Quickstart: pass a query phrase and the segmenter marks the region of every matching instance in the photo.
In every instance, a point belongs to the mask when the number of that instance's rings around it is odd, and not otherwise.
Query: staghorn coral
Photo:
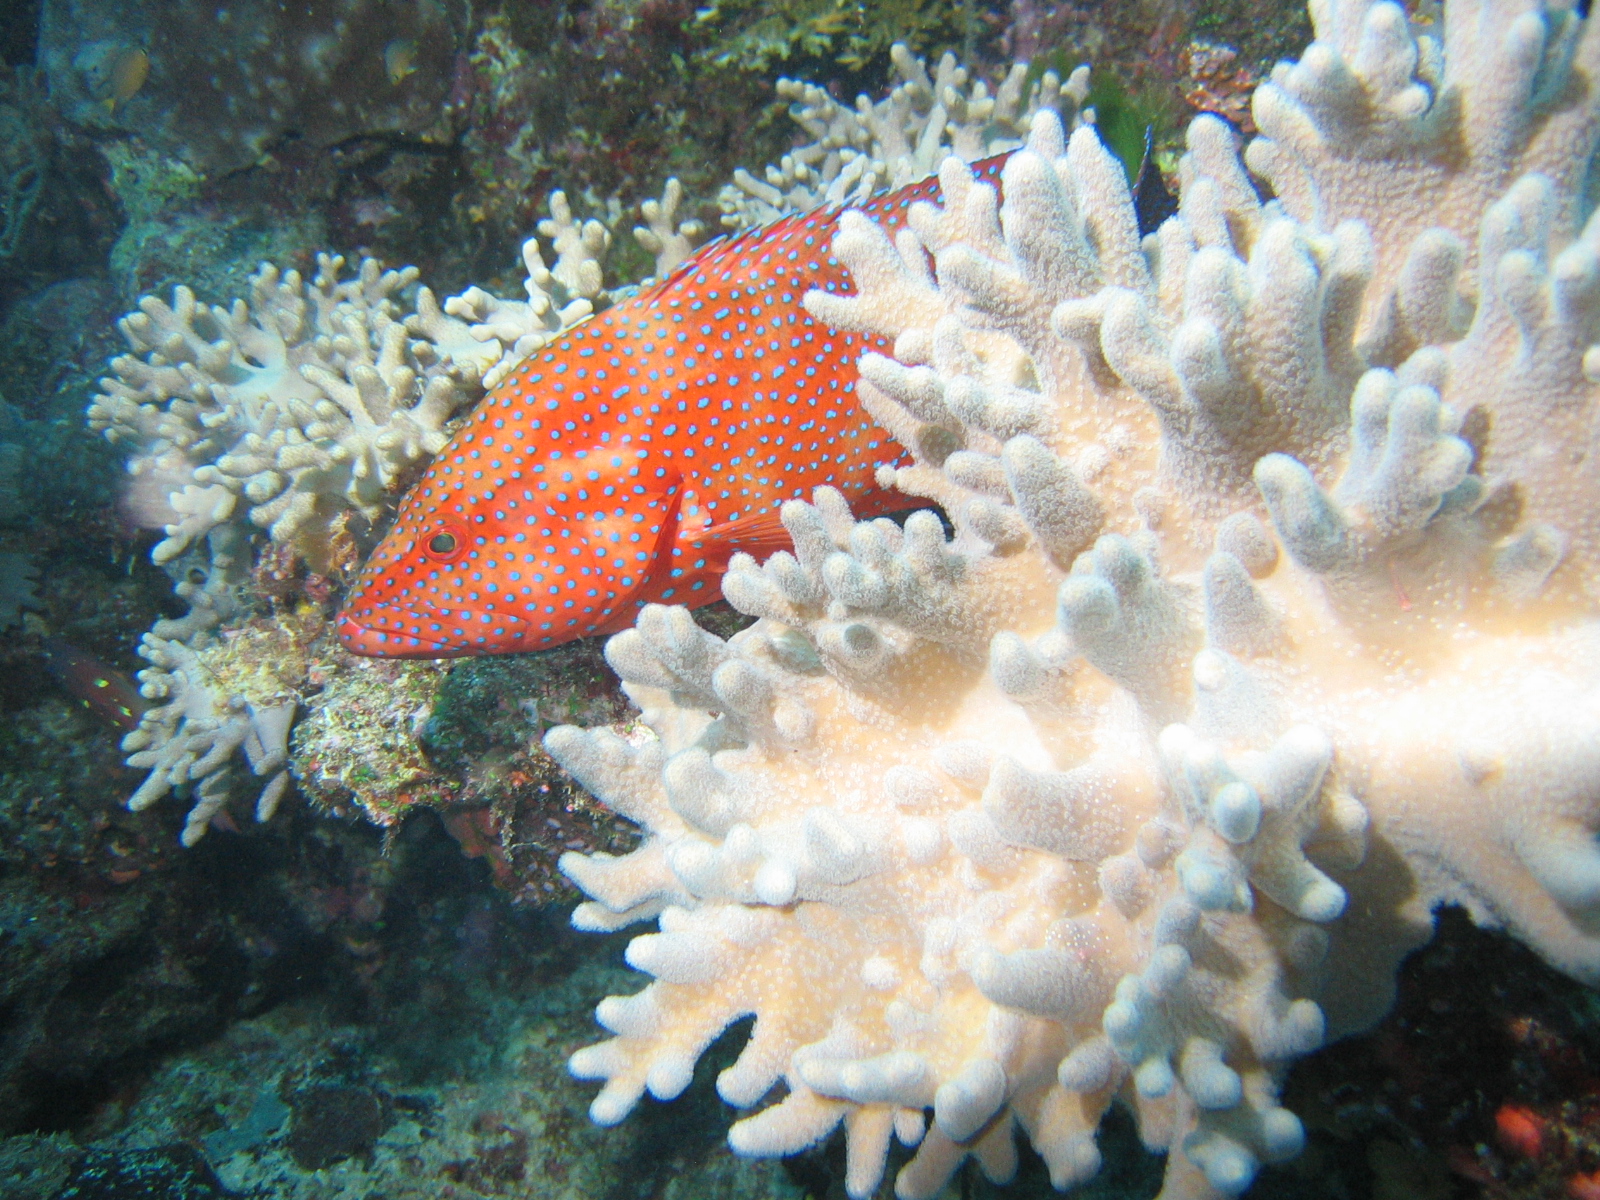
[[[932,514],[857,523],[833,491],[783,509],[795,551],[731,564],[723,594],[758,624],[722,641],[678,609],[650,608],[606,650],[657,737],[634,745],[605,730],[553,729],[545,744],[582,782],[648,834],[630,856],[567,856],[562,867],[591,896],[573,922],[596,931],[659,919],[626,956],[655,981],[596,1010],[612,1039],[574,1054],[574,1074],[604,1081],[590,1114],[619,1122],[644,1093],[677,1096],[708,1044],[743,1014],[757,1017],[748,1044],[717,1085],[729,1103],[753,1107],[781,1081],[782,1099],[734,1124],[729,1141],[743,1155],[788,1155],[845,1126],[849,1194],[876,1190],[892,1136],[917,1150],[895,1181],[900,1197],[931,1197],[968,1154],[997,1180],[1013,1171],[1020,1128],[1064,1189],[1097,1173],[1096,1126],[1114,1099],[1133,1107],[1147,1145],[1168,1151],[1166,1200],[1239,1194],[1264,1164],[1296,1156],[1305,1135],[1278,1095],[1289,1063],[1386,1012],[1399,959],[1430,936],[1436,906],[1456,903],[1583,982],[1600,983],[1600,625],[1594,588],[1600,503],[1590,465],[1600,368],[1600,217],[1583,220],[1600,110],[1600,30],[1573,9],[1536,0],[1452,0],[1438,36],[1413,30],[1394,3],[1317,0],[1314,44],[1254,97],[1261,137],[1247,150],[1212,116],[1190,126],[1180,213],[1141,241],[1122,170],[1094,136],[1042,112],[1002,175],[1003,201],[954,157],[940,167],[943,208],[920,203],[894,242],[860,214],[844,214],[833,246],[857,292],[806,298],[819,321],[892,338],[895,355],[862,357],[861,402],[916,458],[884,479],[942,506],[954,533]],[[1281,198],[1263,203],[1246,162]]]
[[[719,196],[725,224],[742,229],[767,224],[788,213],[830,204],[859,203],[878,193],[929,177],[948,154],[971,162],[1019,147],[1034,113],[1046,108],[1057,111],[1071,126],[1089,92],[1089,67],[1080,65],[1065,82],[1048,70],[1029,87],[1027,63],[1014,64],[993,93],[946,52],[930,78],[926,63],[900,42],[890,49],[891,62],[901,81],[878,103],[859,95],[853,108],[841,104],[819,85],[791,79],[778,80],[779,96],[791,100],[790,115],[814,139],[767,167],[761,180],[741,168]]]

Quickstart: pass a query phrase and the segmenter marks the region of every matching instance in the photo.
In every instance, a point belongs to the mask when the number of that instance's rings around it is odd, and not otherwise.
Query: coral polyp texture
[[[658,919],[626,957],[655,981],[597,1009],[612,1038],[573,1056],[577,1076],[604,1081],[591,1115],[620,1122],[644,1094],[677,1096],[701,1053],[732,1022],[754,1013],[754,1031],[717,1089],[749,1114],[729,1134],[742,1155],[789,1155],[845,1126],[849,1194],[878,1188],[892,1137],[916,1149],[894,1184],[899,1197],[931,1197],[969,1154],[996,1180],[1013,1172],[1020,1131],[1064,1189],[1098,1172],[1097,1125],[1113,1100],[1132,1107],[1147,1145],[1168,1152],[1166,1200],[1239,1194],[1263,1166],[1298,1154],[1304,1130],[1278,1093],[1289,1064],[1388,1010],[1399,960],[1431,935],[1435,908],[1456,903],[1584,982],[1600,983],[1600,599],[1595,590],[1600,480],[1592,468],[1600,339],[1600,217],[1584,222],[1600,107],[1600,31],[1571,8],[1523,0],[1451,0],[1440,24],[1416,30],[1392,3],[1320,0],[1314,44],[1257,91],[1248,149],[1215,117],[1190,126],[1179,213],[1141,240],[1122,170],[1087,127],[1070,135],[1042,111],[994,190],[951,157],[940,168],[943,208],[919,203],[896,238],[846,212],[833,245],[856,291],[807,297],[819,321],[891,339],[894,353],[860,360],[860,400],[915,458],[882,478],[945,512],[856,523],[836,492],[784,506],[794,551],[731,564],[723,594],[757,623],[723,642],[678,609],[648,608],[606,651],[654,737],[557,728],[546,746],[578,779],[647,834],[629,856],[568,855],[562,867],[589,896],[574,923],[598,931]]]

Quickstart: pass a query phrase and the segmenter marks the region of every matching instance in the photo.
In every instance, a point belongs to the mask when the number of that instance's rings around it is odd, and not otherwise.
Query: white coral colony
[[[916,457],[892,482],[944,507],[955,536],[931,514],[856,523],[832,491],[784,509],[795,552],[733,563],[724,592],[758,624],[723,643],[676,609],[651,608],[607,649],[656,737],[634,745],[607,731],[553,730],[551,752],[647,836],[628,857],[568,855],[563,868],[590,895],[574,922],[598,930],[658,917],[627,958],[656,981],[597,1010],[613,1038],[573,1056],[575,1074],[604,1081],[591,1113],[619,1122],[643,1094],[679,1094],[699,1053],[734,1019],[755,1013],[753,1035],[717,1087],[735,1106],[783,1096],[732,1127],[737,1152],[782,1156],[846,1125],[849,1194],[873,1193],[892,1137],[918,1149],[895,1181],[899,1197],[930,1197],[969,1153],[997,1180],[1012,1172],[1019,1128],[1064,1189],[1097,1172],[1096,1126],[1113,1098],[1132,1106],[1147,1144],[1169,1151],[1166,1200],[1239,1194],[1264,1164],[1296,1155],[1304,1132],[1278,1096],[1289,1063],[1384,1014],[1400,957],[1428,938],[1436,905],[1458,903],[1583,981],[1600,982],[1600,472],[1593,467],[1600,365],[1600,217],[1585,222],[1600,99],[1600,30],[1569,8],[1527,0],[1451,0],[1440,26],[1417,31],[1394,3],[1318,0],[1315,43],[1256,93],[1257,140],[1244,152],[1215,118],[1190,126],[1180,214],[1141,242],[1121,171],[1087,128],[1069,139],[1046,112],[1003,172],[1003,202],[954,158],[942,165],[943,208],[922,204],[894,242],[862,216],[845,216],[835,246],[859,293],[807,298],[818,319],[892,338],[895,355],[861,360],[863,403]]]

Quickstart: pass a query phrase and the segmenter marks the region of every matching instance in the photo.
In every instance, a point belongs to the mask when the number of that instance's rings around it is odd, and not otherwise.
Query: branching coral
[[[604,730],[554,729],[546,745],[578,778],[648,834],[630,856],[568,856],[563,868],[590,896],[574,923],[601,931],[658,918],[627,954],[654,982],[597,1010],[613,1039],[577,1052],[573,1072],[605,1082],[590,1111],[603,1124],[685,1088],[698,1055],[735,1019],[754,1013],[751,1038],[717,1086],[729,1103],[753,1107],[781,1083],[780,1100],[734,1125],[729,1140],[743,1155],[788,1155],[845,1126],[849,1194],[877,1189],[891,1136],[917,1149],[895,1184],[900,1197],[931,1197],[969,1153],[997,1180],[1010,1175],[1020,1126],[1063,1189],[1097,1172],[1096,1126],[1114,1098],[1135,1108],[1146,1143],[1168,1152],[1167,1200],[1239,1194],[1264,1164],[1297,1155],[1304,1133],[1277,1090],[1289,1062],[1386,1011],[1399,958],[1430,936],[1434,907],[1455,902],[1583,981],[1600,983],[1600,623],[1594,589],[1600,504],[1591,470],[1600,354],[1600,216],[1583,223],[1599,113],[1600,29],[1570,8],[1534,0],[1452,0],[1438,41],[1386,1],[1318,0],[1315,43],[1255,96],[1259,139],[1243,157],[1229,128],[1207,116],[1190,127],[1180,214],[1141,241],[1122,170],[1086,128],[1070,136],[1045,112],[1002,174],[1003,201],[954,157],[940,167],[941,207],[918,204],[897,239],[847,212],[833,244],[858,290],[806,299],[819,321],[891,339],[895,355],[862,358],[861,401],[916,459],[884,478],[948,513],[855,523],[835,492],[783,509],[795,551],[732,563],[723,592],[758,624],[722,642],[680,610],[650,608],[607,651],[657,738],[635,746]],[[1263,204],[1245,162],[1281,197]]]
[[[547,268],[537,240],[529,237],[522,245],[527,301],[506,300],[475,286],[445,301],[442,310],[429,294],[418,294],[418,313],[407,321],[409,329],[444,348],[454,357],[480,362],[483,387],[495,388],[517,364],[562,332],[614,298],[604,281],[602,263],[612,239],[612,231],[598,220],[577,221],[563,192],[550,195],[550,216],[539,222],[538,231],[550,243],[556,262]],[[645,202],[641,210],[646,224],[634,230],[634,238],[655,260],[655,277],[663,278],[692,253],[694,242],[703,231],[698,221],[677,219],[684,192],[676,179],[668,179],[662,198]]]
[[[251,278],[252,299],[224,308],[199,302],[187,288],[178,287],[171,305],[149,296],[120,326],[134,353],[117,358],[88,414],[91,427],[134,449],[130,472],[164,474],[174,516],[153,556],[164,563],[239,511],[280,541],[310,535],[340,509],[352,508],[374,516],[400,473],[443,445],[448,418],[478,394],[479,361],[440,354],[435,343],[409,335],[399,296],[416,278],[416,270],[383,271],[374,260],[364,260],[354,278],[342,278],[343,259],[323,254],[312,280],[265,265]],[[456,339],[478,352],[485,352],[471,339]]]
[[[141,811],[174,790],[193,801],[180,840],[192,847],[240,786],[235,760],[242,752],[252,776],[265,781],[256,792],[255,813],[258,822],[270,819],[289,786],[288,737],[299,703],[299,687],[305,672],[305,643],[319,622],[292,619],[231,629],[217,639],[192,638],[193,646],[171,635],[180,630],[159,629],[145,635],[138,652],[152,665],[139,673],[142,693],[154,703],[123,741],[130,766],[151,772],[127,803],[130,809]]]
[[[992,95],[983,80],[973,80],[952,54],[944,54],[930,78],[926,63],[898,42],[891,49],[891,61],[901,80],[881,102],[860,95],[853,108],[840,104],[819,85],[788,79],[778,81],[779,95],[792,101],[790,115],[815,140],[792,151],[778,164],[767,166],[762,180],[741,169],[719,197],[726,224],[742,228],[766,224],[787,213],[812,209],[827,203],[860,203],[880,191],[928,178],[949,154],[971,162],[1018,147],[1034,114],[1044,108],[1056,110],[1071,127],[1089,91],[1089,68],[1080,66],[1065,82],[1048,70],[1029,88],[1027,64],[1015,64]]]
[[[416,287],[414,312],[402,309],[416,269],[385,270],[369,258],[347,279],[341,258],[322,254],[312,280],[264,264],[252,279],[252,298],[225,308],[205,304],[181,286],[171,304],[146,296],[120,326],[134,353],[117,358],[88,412],[90,427],[132,450],[129,462],[143,519],[165,531],[151,556],[174,576],[190,613],[158,624],[139,650],[153,665],[141,674],[145,695],[159,702],[125,741],[130,765],[152,771],[129,804],[142,809],[174,789],[196,793],[183,841],[193,844],[234,788],[236,751],[243,751],[253,774],[271,774],[256,811],[268,818],[289,782],[281,767],[304,668],[304,645],[291,635],[281,675],[267,691],[230,689],[211,662],[216,635],[235,648],[255,644],[229,628],[246,616],[237,594],[248,565],[252,527],[321,567],[352,511],[376,521],[398,498],[405,475],[445,445],[453,418],[529,353],[612,299],[600,270],[611,232],[597,221],[578,222],[558,192],[538,231],[551,242],[555,263],[549,268],[533,238],[523,246],[528,301],[504,301],[476,287],[440,303],[427,287]],[[664,275],[687,255],[698,227],[677,217],[682,191],[672,182],[661,199],[647,204],[638,237]]]

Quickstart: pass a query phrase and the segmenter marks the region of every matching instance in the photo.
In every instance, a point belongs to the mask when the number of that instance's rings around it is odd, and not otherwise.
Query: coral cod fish
[[[352,653],[386,657],[443,657],[525,652],[627,628],[645,603],[703,604],[719,598],[721,576],[734,552],[764,556],[790,543],[778,517],[782,503],[826,484],[842,491],[860,518],[901,508],[907,498],[876,486],[875,467],[899,459],[900,449],[855,402],[856,362],[862,352],[888,343],[819,325],[801,305],[807,290],[849,288],[850,276],[829,250],[840,207],[829,207],[709,244],[661,283],[584,320],[532,355],[484,399],[402,502],[394,525],[367,562],[338,621],[339,638]],[[892,233],[914,201],[939,197],[932,177],[858,206]],[[997,181],[1003,156],[973,165],[980,178]]]

